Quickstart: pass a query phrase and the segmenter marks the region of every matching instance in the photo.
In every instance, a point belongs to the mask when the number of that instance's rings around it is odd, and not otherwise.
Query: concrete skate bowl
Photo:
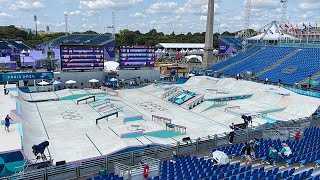
[[[20,151],[14,151],[16,152],[11,152],[0,154],[0,178],[10,176],[18,172],[22,171],[25,164],[26,163],[24,157]]]

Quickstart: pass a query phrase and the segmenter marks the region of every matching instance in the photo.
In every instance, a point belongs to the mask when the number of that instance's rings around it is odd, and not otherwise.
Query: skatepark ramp
[[[190,109],[194,108],[195,107],[203,102],[204,102],[204,95],[202,94],[203,95],[199,95],[193,98],[186,103],[187,108]]]

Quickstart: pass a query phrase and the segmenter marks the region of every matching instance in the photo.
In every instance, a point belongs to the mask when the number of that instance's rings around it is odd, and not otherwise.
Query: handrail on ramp
[[[94,99],[94,103],[96,101],[96,97],[94,96],[90,96],[79,100],[77,100],[77,104],[78,106],[79,102],[84,101],[86,101],[87,104],[87,100],[91,99],[92,97]]]

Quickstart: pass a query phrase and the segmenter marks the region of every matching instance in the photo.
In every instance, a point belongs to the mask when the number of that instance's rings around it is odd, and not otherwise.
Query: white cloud
[[[200,14],[206,14],[208,11],[208,1],[206,0],[187,0],[187,2],[182,6],[184,7],[180,7],[177,12],[179,13],[183,13],[183,14],[187,13]],[[215,12],[219,9],[219,4],[220,0],[215,0],[214,8]]]
[[[94,30],[94,28],[98,25],[96,24],[83,24],[82,27],[84,30]]]
[[[318,1],[307,1],[299,3],[298,7],[303,10],[316,10],[320,9],[320,2]]]
[[[7,13],[3,12],[0,12],[0,18],[3,17],[11,17],[11,15]]]
[[[17,1],[11,4],[9,8],[12,10],[20,10],[18,9],[25,10],[29,10],[40,9],[45,7],[45,5],[43,1],[44,0],[21,0]]]
[[[139,12],[137,12],[133,14],[130,14],[130,17],[138,18],[142,18],[147,17],[145,15]]]
[[[261,8],[266,9],[275,8],[280,6],[280,1],[274,0],[254,0],[250,2],[252,3],[251,4],[252,8]],[[245,4],[247,0],[244,0],[244,2]]]
[[[92,0],[88,1],[80,0],[80,8],[85,9],[90,9],[94,10],[107,8],[110,7],[123,7],[123,6],[127,7],[140,3],[144,2],[144,0]]]
[[[156,3],[151,5],[147,10],[148,13],[156,14],[157,13],[170,13],[174,12],[174,11],[176,8],[178,4],[175,2],[158,2]]]

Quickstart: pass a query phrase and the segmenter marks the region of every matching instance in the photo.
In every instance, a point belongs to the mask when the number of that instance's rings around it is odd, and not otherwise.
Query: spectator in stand
[[[233,122],[230,126],[231,130],[232,130],[229,134],[229,144],[232,144],[234,139],[235,131],[234,133],[235,127],[234,123]]]
[[[298,129],[295,136],[295,140],[299,140],[301,136],[301,131],[302,130]]]
[[[242,148],[242,152],[244,153],[245,157],[245,165],[250,164],[251,164],[252,161],[250,155],[251,157],[251,154],[253,146],[252,144],[245,142],[245,144]]]
[[[285,157],[289,157],[292,153],[291,149],[290,148],[286,143],[282,143],[282,148],[280,152],[279,151],[278,155],[283,158]]]
[[[103,166],[101,166],[99,170],[99,174],[100,178],[103,178],[103,176],[106,176],[107,172],[106,168]]]
[[[270,165],[274,165],[276,160],[277,160],[278,156],[278,154],[277,150],[274,149],[272,145],[269,147],[268,161]]]
[[[259,139],[254,138],[254,140],[252,140],[253,146],[253,150],[251,155],[252,155],[255,160],[256,156],[255,158],[255,152],[258,148],[260,144],[261,143],[257,140]]]

